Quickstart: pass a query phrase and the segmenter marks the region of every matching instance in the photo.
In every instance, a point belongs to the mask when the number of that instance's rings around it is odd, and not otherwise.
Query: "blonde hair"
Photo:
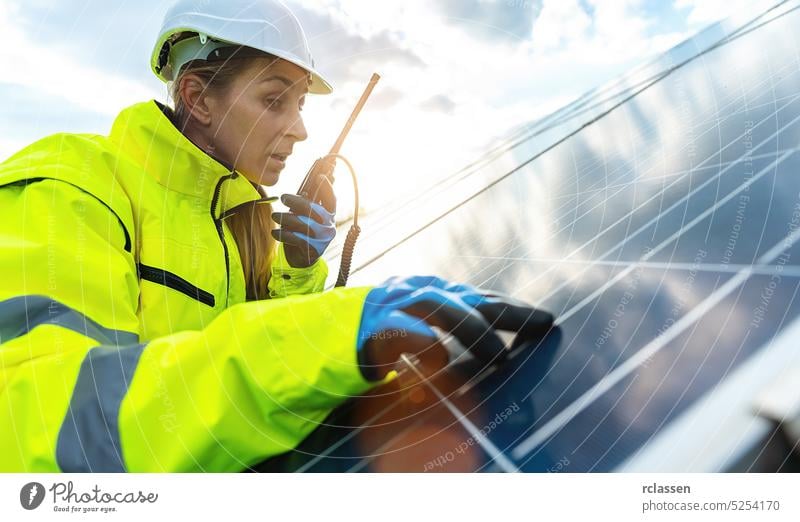
[[[272,237],[271,230],[276,226],[271,217],[273,205],[263,202],[253,202],[253,204],[245,205],[229,216],[225,220],[236,242],[244,273],[247,301],[270,298],[268,287],[271,266],[277,251],[277,241]],[[216,61],[190,61],[183,67],[170,87],[170,94],[175,105],[174,112],[175,123],[182,132],[189,120],[189,114],[179,93],[179,87],[182,77],[189,72],[195,74],[204,79],[207,91],[224,92],[235,77],[252,64],[255,59],[242,57]],[[259,185],[253,184],[262,197],[266,197],[265,190]],[[264,56],[278,59],[265,54]]]

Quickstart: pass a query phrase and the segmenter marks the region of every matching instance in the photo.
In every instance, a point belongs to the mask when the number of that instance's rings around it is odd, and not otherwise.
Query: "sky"
[[[717,20],[776,0],[339,0],[285,0],[304,26],[317,67],[333,82],[334,94],[308,97],[303,114],[310,138],[297,144],[278,185],[267,190],[273,194],[295,191],[311,162],[328,151],[373,72],[382,76],[342,150],[357,170],[363,210],[368,213],[397,198],[420,191],[473,160],[511,129],[542,117],[594,87],[599,86],[676,45]],[[0,0],[0,34],[4,34],[0,57],[0,161],[28,143],[57,131],[107,134],[115,116],[126,106],[153,98],[169,104],[167,89],[149,70],[149,57],[164,15],[172,0]],[[348,174],[338,169],[336,186],[342,210],[351,201]]]

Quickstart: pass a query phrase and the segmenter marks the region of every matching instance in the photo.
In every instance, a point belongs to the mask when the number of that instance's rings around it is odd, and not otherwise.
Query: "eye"
[[[281,99],[277,98],[268,98],[265,100],[267,104],[269,109],[274,110],[279,110],[281,109],[283,105],[283,101]]]

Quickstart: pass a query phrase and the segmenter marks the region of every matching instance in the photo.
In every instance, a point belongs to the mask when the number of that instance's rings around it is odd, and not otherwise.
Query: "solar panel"
[[[741,433],[729,428],[740,403],[746,407],[761,381],[744,380],[748,372],[768,380],[770,368],[796,362],[791,349],[800,308],[797,296],[800,280],[800,91],[799,2],[785,2],[745,23],[719,23],[647,65],[530,126],[520,127],[475,163],[433,187],[418,200],[385,211],[367,224],[349,285],[370,284],[396,274],[435,273],[449,279],[503,291],[555,313],[557,329],[541,343],[516,350],[505,366],[485,368],[463,353],[446,371],[408,387],[398,381],[342,405],[298,449],[254,467],[259,471],[528,471],[695,470],[698,457],[718,448],[718,459],[698,467],[707,471],[732,468],[755,443],[756,418],[745,414]],[[770,353],[773,366],[752,370],[756,360],[765,364]],[[758,433],[772,440],[776,433],[772,426]],[[781,465],[786,465],[793,448],[787,448]]]

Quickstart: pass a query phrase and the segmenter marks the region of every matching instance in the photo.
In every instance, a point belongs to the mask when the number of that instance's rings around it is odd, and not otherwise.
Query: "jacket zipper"
[[[162,269],[139,263],[137,263],[137,270],[139,278],[162,285],[180,292],[202,303],[212,307],[215,307],[215,299],[213,294],[199,288],[177,275]]]
[[[225,260],[226,272],[226,294],[225,303],[227,307],[228,297],[229,299],[230,275],[230,264],[228,248],[225,240],[222,216],[218,220],[215,215],[222,183],[227,180],[236,178],[239,174],[233,170],[231,173],[220,178],[215,187],[211,203],[211,216],[214,223],[223,248]]]

